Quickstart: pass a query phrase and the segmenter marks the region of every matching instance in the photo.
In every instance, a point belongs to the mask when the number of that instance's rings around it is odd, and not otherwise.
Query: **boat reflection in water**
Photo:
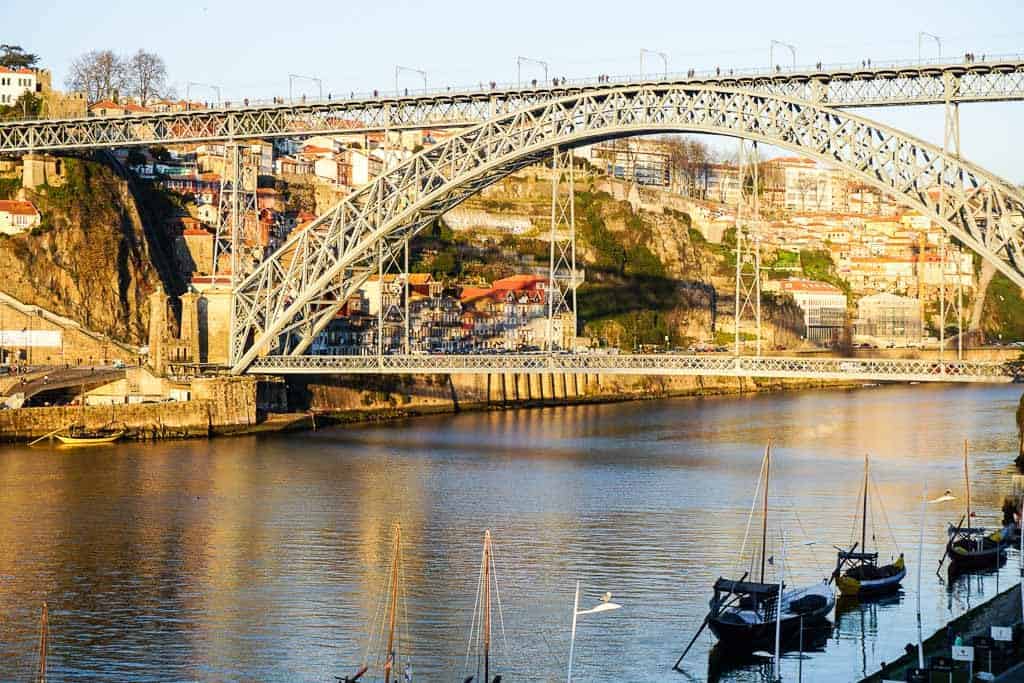
[[[743,651],[728,647],[719,642],[710,650],[708,658],[707,681],[711,683],[732,679],[732,674],[741,670],[749,672],[759,670],[765,680],[772,680],[772,653],[764,651]],[[799,657],[806,659],[812,654],[824,652],[835,627],[827,618],[818,617],[803,620],[802,640],[799,626],[786,634],[780,641],[780,649],[784,660]]]
[[[902,589],[895,592],[865,599],[849,596],[840,597],[836,605],[835,628],[833,635],[835,641],[851,641],[859,644],[860,656],[856,671],[862,678],[870,675],[875,669],[879,656],[876,650],[878,634],[885,621],[900,613],[906,597]]]

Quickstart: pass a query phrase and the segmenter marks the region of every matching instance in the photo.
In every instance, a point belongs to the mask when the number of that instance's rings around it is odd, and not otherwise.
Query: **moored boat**
[[[957,525],[950,524],[947,529],[948,539],[944,555],[950,559],[950,572],[959,573],[980,569],[997,568],[1006,558],[1007,547],[1012,543],[1013,530],[1009,527],[999,529],[990,532],[988,528],[971,526],[975,515],[971,508],[971,494],[968,461],[968,443],[965,439],[964,444],[963,461],[965,485],[965,514]]]
[[[906,575],[904,557],[901,552],[894,562],[883,565],[878,564],[879,552],[868,552],[867,519],[871,510],[869,502],[871,480],[869,466],[869,458],[865,454],[863,483],[860,502],[860,541],[853,544],[849,550],[839,549],[833,577],[842,596],[863,598],[888,594],[899,590],[901,582]]]
[[[759,575],[757,582],[745,580],[751,572],[746,572],[738,581],[721,577],[715,582],[706,623],[724,649],[751,650],[773,641],[784,639],[806,622],[810,623],[826,618],[836,604],[832,586],[824,582],[788,589],[781,578],[777,582],[769,583],[765,580],[766,563],[775,564],[766,556],[769,488],[771,464],[771,443],[766,448],[762,466],[763,479],[759,480],[759,489],[763,484],[762,499],[762,520]],[[784,566],[778,568],[780,575],[784,570]]]
[[[66,433],[57,433],[54,435],[64,446],[87,446],[109,444],[118,441],[125,433],[124,428],[105,428],[97,430],[93,430],[77,429],[73,427]]]

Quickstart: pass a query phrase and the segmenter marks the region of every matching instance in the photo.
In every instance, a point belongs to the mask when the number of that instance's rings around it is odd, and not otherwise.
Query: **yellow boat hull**
[[[56,434],[56,438],[60,440],[62,445],[67,446],[88,446],[108,444],[115,442],[123,436],[125,430],[121,430],[110,435],[101,437],[75,437],[66,435]]]

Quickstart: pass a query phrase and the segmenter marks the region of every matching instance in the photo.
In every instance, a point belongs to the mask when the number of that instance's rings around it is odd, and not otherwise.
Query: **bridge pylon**
[[[230,273],[232,288],[254,265],[253,255],[249,250],[257,248],[259,224],[257,196],[257,177],[258,169],[251,158],[252,152],[236,141],[230,141],[224,144],[223,162],[219,193],[219,207],[213,257],[213,275],[222,273],[220,261],[223,254],[230,254]]]
[[[576,265],[575,196],[574,159],[572,150],[555,148],[552,157],[552,184],[549,274],[546,298],[548,314],[545,349],[550,351],[565,348],[573,349],[577,332],[577,300],[576,291],[579,281]]]
[[[755,326],[756,356],[761,356],[762,319],[761,300],[761,244],[759,198],[759,163],[757,141],[748,146],[746,141],[740,139],[738,159],[738,189],[735,222],[736,255],[735,274],[734,353],[740,357],[742,349],[742,338],[741,325],[744,317],[749,315]]]

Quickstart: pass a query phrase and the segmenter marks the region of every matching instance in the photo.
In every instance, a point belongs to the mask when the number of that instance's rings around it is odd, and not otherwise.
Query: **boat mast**
[[[489,672],[489,656],[491,632],[490,560],[491,540],[490,531],[486,529],[485,533],[483,555],[484,572],[483,575],[484,605],[483,610],[483,620],[484,632],[483,636],[484,652],[484,683],[489,683],[490,679]]]
[[[966,494],[966,522],[968,529],[972,528],[971,509],[971,498],[969,474],[968,463],[968,442],[965,438],[964,443],[963,457]]]
[[[861,547],[861,553],[867,553],[866,538],[866,521],[868,498],[868,456],[866,453],[864,464],[864,483],[862,509],[862,524]]]
[[[38,650],[39,661],[36,679],[36,683],[46,683],[47,677],[47,658],[48,636],[48,609],[47,604],[44,600],[42,608],[40,627],[40,634]]]
[[[762,538],[760,564],[760,582],[764,584],[765,576],[766,547],[767,531],[768,507],[768,491],[770,471],[771,453],[771,441],[769,440],[765,452],[765,476],[763,498],[762,523]]]
[[[391,579],[390,613],[389,618],[389,632],[384,671],[384,680],[389,683],[391,679],[391,671],[394,664],[394,641],[398,594],[398,569],[401,531],[400,524],[396,524]]]

